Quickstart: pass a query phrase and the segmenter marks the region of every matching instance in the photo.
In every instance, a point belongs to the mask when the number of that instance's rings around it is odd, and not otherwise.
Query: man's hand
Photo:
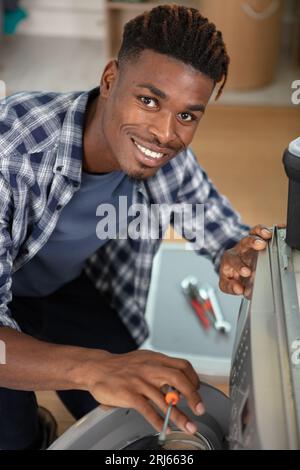
[[[267,228],[261,225],[256,225],[250,230],[249,235],[242,239],[231,249],[225,251],[221,260],[220,271],[220,277],[219,286],[222,291],[229,294],[242,295],[242,294],[249,298],[250,288],[250,281],[253,271],[257,255],[257,252],[265,249],[267,245],[267,241],[272,237],[272,232]]]
[[[90,365],[88,373],[90,382],[88,390],[98,402],[104,405],[128,408],[133,408],[143,415],[157,430],[161,431],[163,424],[163,420],[157,410],[166,413],[168,406],[165,402],[162,388],[167,384],[175,388],[183,395],[194,414],[199,415],[203,414],[204,408],[198,392],[199,382],[198,375],[188,361],[171,357],[151,351],[141,350],[123,354],[112,354],[108,353]],[[196,425],[176,407],[172,407],[171,420],[183,431],[192,434],[197,430]]]
[[[0,366],[0,387],[16,390],[85,390],[90,392],[101,405],[133,408],[142,414],[157,430],[161,431],[163,422],[158,410],[165,414],[167,409],[162,388],[166,385],[174,387],[186,400],[193,413],[197,415],[203,414],[204,408],[198,391],[199,385],[199,378],[196,372],[188,361],[171,357],[151,351],[140,350],[124,354],[112,354],[103,350],[53,344],[41,341],[7,327],[0,327],[0,339],[5,342],[7,351],[7,364]],[[186,432],[193,434],[197,429],[196,425],[175,406],[171,413],[171,419],[178,427]]]

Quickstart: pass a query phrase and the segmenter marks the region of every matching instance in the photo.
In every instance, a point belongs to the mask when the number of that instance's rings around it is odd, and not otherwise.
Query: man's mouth
[[[161,152],[156,152],[146,147],[145,147],[138,143],[133,139],[132,139],[134,143],[141,152],[147,157],[151,159],[158,160],[163,158],[165,154]]]

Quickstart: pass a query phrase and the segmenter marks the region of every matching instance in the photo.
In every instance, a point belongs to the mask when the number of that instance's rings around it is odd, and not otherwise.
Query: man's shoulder
[[[53,115],[57,115],[61,112],[66,111],[70,105],[77,97],[80,93],[76,92],[70,93],[46,92],[38,91],[29,92],[23,91],[25,92],[18,92],[5,98],[0,101],[1,121],[10,113],[14,115],[14,117],[21,121],[37,119],[44,115],[45,120]]]
[[[18,115],[22,117],[24,112],[28,112],[33,107],[38,109],[47,107],[56,108],[67,107],[83,92],[72,92],[64,93],[60,92],[42,91],[24,91],[20,92],[17,92],[7,97],[0,101],[1,106],[6,106],[11,109],[15,109]]]
[[[80,93],[34,92],[18,92],[0,101],[0,147],[2,155],[6,153],[6,149],[10,152],[14,151],[17,153],[27,153],[36,151],[36,149],[45,147],[53,142],[59,135],[67,110]]]

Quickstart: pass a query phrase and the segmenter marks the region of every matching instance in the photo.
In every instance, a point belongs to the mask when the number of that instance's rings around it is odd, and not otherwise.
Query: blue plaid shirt
[[[0,101],[0,252],[0,325],[19,329],[9,310],[8,305],[12,298],[11,287],[13,273],[30,260],[45,244],[55,227],[61,211],[80,187],[82,158],[82,136],[85,111],[88,99],[92,92],[58,93],[27,92],[19,93]],[[205,204],[205,242],[199,253],[210,257],[217,270],[224,250],[233,246],[248,233],[249,227],[244,225],[225,197],[219,194],[191,151],[187,149],[179,154],[158,171],[156,175],[144,181],[134,182],[133,203],[149,204],[200,203]],[[95,286],[117,311],[125,325],[138,344],[143,342],[148,333],[144,315],[151,276],[151,270],[154,256],[164,235],[162,230],[160,239],[111,239],[94,253],[86,262],[85,270]],[[184,228],[186,236],[192,231],[192,226]]]

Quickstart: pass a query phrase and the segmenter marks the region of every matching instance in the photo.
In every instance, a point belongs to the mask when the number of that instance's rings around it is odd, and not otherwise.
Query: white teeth
[[[134,140],[135,145],[139,148],[139,150],[147,156],[149,156],[156,159],[161,158],[162,158],[164,154],[162,153],[151,151],[151,150],[144,147],[139,144],[135,141]]]

